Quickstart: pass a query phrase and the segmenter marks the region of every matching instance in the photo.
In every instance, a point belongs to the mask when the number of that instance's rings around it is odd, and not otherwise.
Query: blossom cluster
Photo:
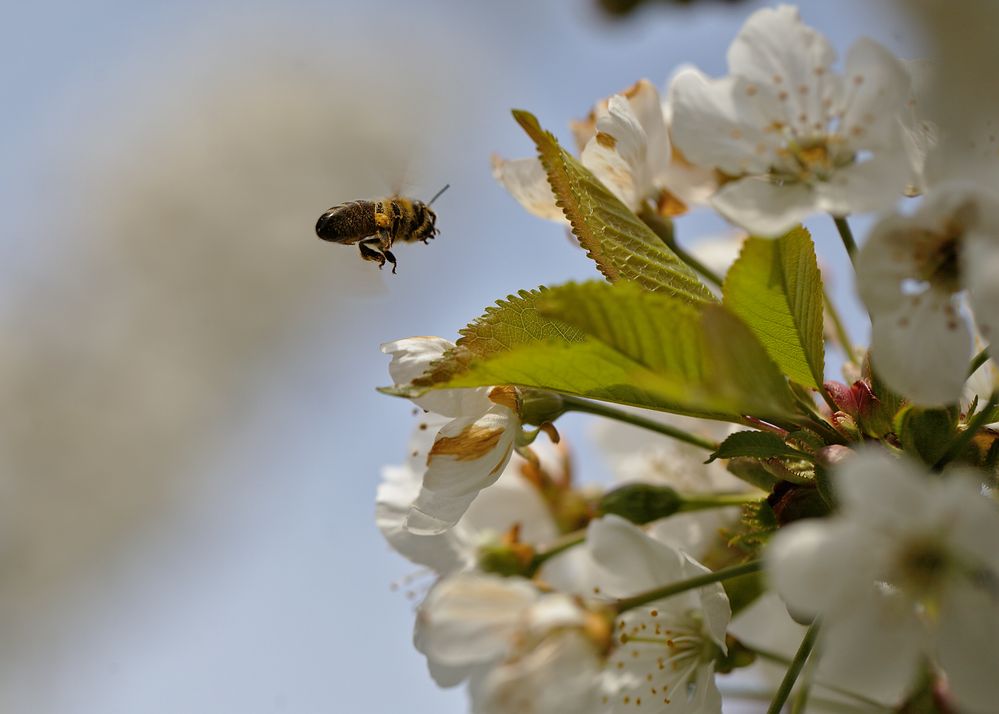
[[[990,339],[999,332],[999,159],[994,136],[952,138],[929,119],[919,95],[925,64],[902,61],[872,39],[858,39],[839,68],[832,45],[788,5],[752,13],[728,49],[729,74],[716,79],[688,66],[675,72],[663,94],[646,79],[603,101],[572,127],[578,159],[522,112],[516,116],[538,147],[538,158],[493,159],[493,175],[528,212],[567,225],[612,284],[569,284],[511,296],[465,328],[461,340],[417,336],[385,344],[394,394],[410,398],[421,410],[405,464],[385,467],[377,498],[377,525],[395,551],[434,573],[416,614],[414,642],[440,687],[466,685],[474,713],[720,712],[727,682],[756,682],[776,712],[793,695],[797,710],[995,712],[999,698],[999,428],[999,389]],[[823,288],[813,243],[799,223],[816,214],[830,214],[856,272],[856,289],[871,319],[870,349],[855,347]],[[601,416],[593,435],[617,480],[609,486],[579,485],[556,421],[569,410]],[[740,231],[715,257],[681,248],[674,231],[694,209],[716,211]],[[860,249],[855,245],[847,216],[879,212]],[[842,380],[824,374],[826,348],[841,352]]]

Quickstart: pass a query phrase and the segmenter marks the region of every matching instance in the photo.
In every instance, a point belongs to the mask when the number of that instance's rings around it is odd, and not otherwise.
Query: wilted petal
[[[415,534],[430,535],[444,532],[458,521],[479,492],[497,480],[511,457],[519,424],[513,412],[505,406],[496,405],[481,416],[454,419],[440,431],[430,452],[421,490],[410,510],[405,527]]]

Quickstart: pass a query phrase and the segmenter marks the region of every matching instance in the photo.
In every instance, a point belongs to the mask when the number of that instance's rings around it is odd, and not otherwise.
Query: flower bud
[[[683,498],[670,486],[637,483],[622,486],[604,494],[598,505],[598,510],[602,515],[611,514],[620,516],[636,524],[643,524],[677,513],[683,504]]]
[[[523,423],[534,425],[540,425],[554,421],[566,411],[563,398],[557,393],[543,390],[531,389],[520,389],[520,412]]]

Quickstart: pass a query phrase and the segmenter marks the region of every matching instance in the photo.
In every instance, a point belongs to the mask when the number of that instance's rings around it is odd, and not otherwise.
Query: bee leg
[[[385,258],[392,266],[392,273],[396,275],[397,260],[392,252],[388,250],[384,250],[383,254]]]
[[[381,269],[386,261],[386,256],[377,250],[368,245],[369,241],[363,241],[358,243],[358,245],[362,258],[365,260],[373,261],[378,263],[378,267]],[[395,262],[393,257],[393,267]]]
[[[387,229],[391,227],[392,223],[392,218],[388,215],[382,212],[376,211],[374,215],[375,224],[381,229]]]

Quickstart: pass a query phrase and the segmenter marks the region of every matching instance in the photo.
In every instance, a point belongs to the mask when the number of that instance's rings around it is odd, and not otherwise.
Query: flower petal
[[[542,596],[527,580],[476,573],[462,573],[441,580],[428,594],[418,611],[414,639],[417,649],[426,655],[430,661],[448,667],[458,667],[493,661],[504,656],[511,645],[511,639],[527,609]]]
[[[786,5],[756,11],[748,18],[728,50],[729,73],[749,79],[763,87],[786,92],[787,114],[791,124],[799,134],[808,135],[816,122],[825,125],[825,117],[828,111],[826,103],[837,94],[837,79],[829,70],[836,57],[835,52],[824,36],[802,22],[796,8]]]
[[[764,173],[768,170],[779,145],[779,139],[775,132],[767,132],[763,129],[771,124],[774,119],[758,107],[768,108],[767,96],[758,103],[748,103],[746,93],[753,88],[745,79],[734,77],[711,79],[699,71],[691,69],[677,74],[670,88],[670,99],[673,117],[671,132],[675,144],[687,159],[697,165],[715,167],[733,176]]]
[[[496,405],[482,416],[455,419],[440,431],[428,458],[428,464],[420,493],[412,505],[405,526],[410,532],[421,535],[431,535],[444,532],[458,522],[480,490],[497,481],[511,456],[519,423],[511,409],[501,405]]]
[[[752,235],[774,237],[784,234],[817,209],[818,194],[810,187],[799,183],[783,185],[777,185],[763,177],[750,176],[724,185],[712,198],[712,205],[729,220],[745,229]]]
[[[872,312],[872,331],[871,356],[878,374],[890,388],[922,407],[942,406],[958,402],[965,382],[972,345],[971,332],[966,320],[957,314],[950,296],[935,290],[928,290],[922,294],[912,296],[896,310]]]
[[[893,153],[898,152],[899,128],[898,122],[903,108],[911,93],[910,75],[904,64],[882,45],[868,38],[861,38],[849,49],[846,60],[843,115],[840,124],[840,130],[852,148]]]
[[[996,593],[963,584],[952,588],[942,603],[937,638],[938,657],[962,711],[983,712],[994,711],[999,694],[999,616]]]
[[[511,160],[506,160],[494,155],[492,159],[492,173],[494,178],[499,181],[520,205],[531,214],[547,220],[563,223],[568,223],[561,208],[556,205],[556,200],[551,188],[545,171],[539,159],[535,157]]]

